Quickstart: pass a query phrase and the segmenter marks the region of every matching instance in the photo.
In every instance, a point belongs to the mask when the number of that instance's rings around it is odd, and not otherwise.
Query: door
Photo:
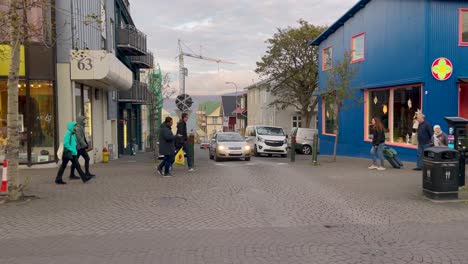
[[[468,119],[468,83],[460,83],[459,86],[459,116],[464,118],[467,119]]]

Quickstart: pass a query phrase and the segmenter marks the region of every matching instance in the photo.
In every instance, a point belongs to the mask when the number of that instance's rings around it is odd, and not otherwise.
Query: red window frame
[[[331,56],[330,60],[331,58],[332,60],[333,48],[334,47],[331,46],[327,47],[323,49],[322,50],[322,71],[326,71],[331,70],[332,66],[331,64],[329,68],[326,68],[325,55],[325,51],[330,49],[331,51],[330,58]]]
[[[468,8],[460,8],[459,11],[459,46],[468,46],[468,41],[464,42],[463,41],[462,35],[463,31],[463,22],[462,17],[463,15],[467,15],[468,17]]]
[[[351,38],[351,63],[355,63],[360,62],[365,60],[365,32],[363,32],[356,35]],[[363,57],[359,59],[354,59],[354,40],[359,37],[360,37],[362,36],[364,41],[363,42]]]

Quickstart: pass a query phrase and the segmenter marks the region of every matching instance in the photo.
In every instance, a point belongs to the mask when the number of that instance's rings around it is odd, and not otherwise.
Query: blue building
[[[417,127],[414,118],[416,111],[422,111],[432,125],[439,124],[446,133],[448,128],[444,116],[460,116],[468,118],[468,2],[451,0],[361,0],[321,35],[310,43],[320,49],[319,67],[319,92],[324,90],[328,73],[334,62],[342,60],[344,52],[350,52],[352,64],[359,69],[352,86],[356,88],[356,97],[362,100],[347,103],[347,108],[340,114],[340,126],[338,155],[364,157],[369,157],[370,144],[369,131],[371,118],[377,116],[381,118],[386,128],[386,144],[396,149],[403,160],[412,161],[416,159],[417,140],[414,131]],[[327,105],[321,100],[319,110],[320,149],[322,154],[329,154],[333,152],[336,130],[336,115],[333,111],[334,105]]]

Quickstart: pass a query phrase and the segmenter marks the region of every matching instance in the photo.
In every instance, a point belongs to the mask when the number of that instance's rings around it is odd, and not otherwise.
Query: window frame
[[[332,69],[332,65],[333,51],[333,46],[329,46],[327,47],[322,49],[322,71],[328,71]],[[330,64],[329,68],[326,68],[325,53],[326,50],[330,50]]]
[[[292,123],[292,127],[296,127],[301,128],[302,126],[302,116],[300,115],[294,115],[291,117]],[[293,125],[296,123],[296,126]]]
[[[364,32],[359,33],[359,34],[352,36],[351,41],[351,50],[350,48],[351,54],[351,63],[356,63],[360,62],[365,61],[365,57],[366,45],[365,46],[366,33]],[[354,55],[355,53],[354,48],[354,44],[355,44],[354,40],[362,36],[363,38],[363,54],[362,58],[356,59],[354,59]]]
[[[468,46],[468,41],[464,42],[463,39],[463,19],[462,19],[464,12],[468,17],[468,7],[466,8],[459,8],[459,26],[458,28],[459,40],[458,42],[459,46]]]
[[[325,100],[322,99],[321,102],[322,100],[322,135],[336,137],[336,134],[332,133],[327,133],[326,130],[326,113],[325,115],[326,109],[326,104]],[[336,118],[337,120],[338,118],[338,112]]]
[[[395,90],[403,89],[411,87],[419,87],[420,91],[420,111],[424,113],[423,104],[423,99],[424,83],[416,83],[412,84],[407,84],[403,85],[386,87],[371,89],[366,89],[364,92],[364,122],[363,126],[364,130],[363,136],[364,134],[363,142],[373,142],[369,138],[370,132],[367,128],[370,121],[369,112],[369,100],[373,100],[369,96],[369,92],[380,90],[380,91],[387,90],[389,91],[389,101],[388,106],[389,118],[388,125],[389,141],[385,140],[385,145],[402,147],[412,149],[416,149],[419,147],[416,145],[411,145],[399,143],[395,143],[394,140],[394,93]]]

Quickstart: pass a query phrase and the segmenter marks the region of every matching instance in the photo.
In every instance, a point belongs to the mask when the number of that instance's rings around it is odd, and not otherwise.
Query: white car
[[[249,144],[255,156],[266,155],[271,156],[276,155],[280,155],[283,157],[287,157],[287,138],[282,128],[281,127],[267,126],[248,126],[246,129],[246,135],[245,133],[247,143]]]
[[[209,158],[214,160],[218,162],[224,159],[243,159],[246,161],[250,161],[251,157],[251,151],[250,147],[242,137],[239,133],[231,132],[219,132],[215,135],[214,135],[209,148]]]

